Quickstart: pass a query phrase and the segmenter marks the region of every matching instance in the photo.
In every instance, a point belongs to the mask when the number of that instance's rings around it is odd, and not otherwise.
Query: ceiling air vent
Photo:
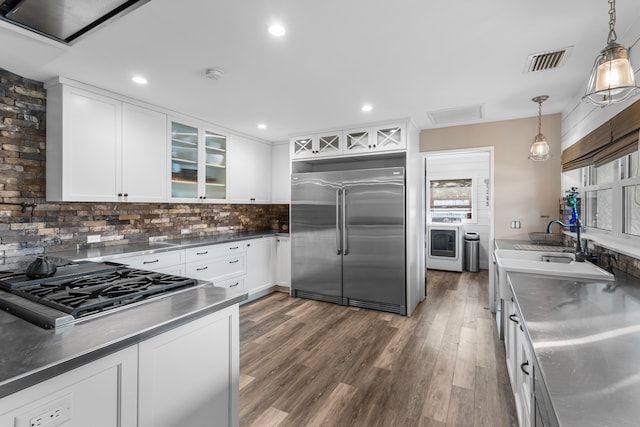
[[[534,72],[555,69],[563,65],[570,53],[571,47],[559,49],[552,51],[533,54],[528,56],[525,68],[525,72]]]
[[[456,123],[467,123],[482,120],[484,115],[484,106],[480,103],[479,105],[475,105],[431,111],[427,112],[427,114],[431,121],[435,125],[440,125]]]

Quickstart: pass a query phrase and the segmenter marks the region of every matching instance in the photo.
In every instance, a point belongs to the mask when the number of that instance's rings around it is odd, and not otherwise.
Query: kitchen
[[[393,32],[421,38],[418,29],[430,25],[436,28],[453,23],[437,14],[409,13],[387,21],[385,8],[375,9],[380,27],[370,41],[353,50],[353,46],[324,50],[323,42],[348,39],[359,32],[353,28],[358,11],[336,5],[334,12],[312,9],[303,12],[292,5],[291,13],[309,16],[305,23],[334,22],[336,31],[325,39],[306,41],[303,45],[316,55],[313,61],[299,62],[299,53],[290,53],[287,49],[296,47],[296,30],[300,35],[305,32],[283,17],[289,30],[284,39],[262,39],[251,54],[243,54],[261,65],[294,60],[295,66],[284,67],[303,71],[299,83],[320,91],[307,99],[280,101],[287,117],[295,113],[290,105],[304,105],[294,124],[280,125],[265,112],[275,108],[268,104],[284,96],[291,74],[272,67],[261,69],[260,79],[253,74],[259,70],[247,64],[227,65],[231,49],[246,45],[227,46],[224,31],[248,31],[253,35],[265,25],[270,14],[258,7],[246,19],[221,19],[210,6],[194,1],[194,6],[203,7],[202,21],[212,20],[222,33],[216,37],[202,24],[183,29],[188,36],[204,44],[199,52],[216,51],[215,58],[190,59],[186,54],[170,64],[155,62],[154,68],[175,67],[145,87],[120,86],[110,80],[113,64],[129,64],[118,69],[129,78],[127,70],[141,67],[135,57],[156,54],[162,58],[178,47],[172,33],[153,23],[170,5],[160,0],[149,2],[70,46],[34,39],[3,26],[3,74],[8,89],[19,87],[13,96],[31,105],[25,121],[15,115],[15,104],[3,110],[3,202],[36,204],[33,218],[22,206],[3,207],[2,249],[5,256],[30,256],[60,250],[108,248],[112,251],[123,245],[154,244],[160,247],[164,241],[226,232],[285,231],[289,224],[289,139],[317,130],[353,130],[371,125],[386,125],[400,117],[411,116],[417,127],[402,118],[417,161],[425,152],[495,146],[492,178],[494,239],[525,239],[529,232],[541,232],[549,220],[558,218],[558,201],[566,188],[561,174],[561,151],[622,111],[634,101],[595,110],[579,100],[584,86],[575,76],[583,75],[586,83],[590,63],[579,67],[577,57],[590,62],[605,39],[607,4],[593,6],[593,24],[571,23],[590,35],[584,45],[554,33],[532,34],[530,39],[518,41],[519,56],[576,44],[562,69],[523,77],[531,86],[511,85],[510,99],[520,107],[505,105],[502,109],[515,111],[496,114],[500,100],[481,100],[488,103],[482,119],[472,119],[463,126],[434,126],[424,111],[453,108],[471,101],[457,100],[391,111],[362,95],[350,95],[350,89],[338,85],[353,69],[344,69],[354,55],[381,61],[383,64],[361,80],[363,86],[377,87],[380,98],[391,89],[404,93],[405,89],[391,85],[381,88],[373,82],[411,79],[425,68],[412,63],[399,68],[379,51],[391,48]],[[199,122],[203,117],[217,124],[213,133],[228,135],[228,200],[222,203],[186,203],[185,200],[165,200],[155,202],[118,199],[64,202],[64,195],[45,197],[44,149],[51,146],[40,125],[52,104],[40,82],[50,82],[55,76],[70,79],[61,83],[72,87],[78,81],[98,90],[98,95],[117,92],[127,102],[135,99],[146,105],[168,108],[180,124]],[[531,162],[526,154],[536,132],[536,106],[530,98],[548,92],[552,97],[543,106],[542,131],[549,138],[553,158],[545,162]],[[491,19],[495,10],[521,17],[527,14],[567,21],[570,6],[564,6],[556,15],[530,6],[506,6],[496,2],[493,9],[474,10],[475,16]],[[637,37],[637,6],[620,3],[618,20],[619,39],[629,46]],[[447,92],[420,93],[423,89],[414,79],[411,93],[417,98],[447,100],[453,97]],[[374,110],[355,114],[343,99],[372,102]],[[245,16],[242,6],[224,5],[230,16]],[[215,80],[204,75],[205,68],[218,67],[224,72]],[[523,59],[512,59],[519,62],[504,72],[520,76]],[[320,65],[336,62],[339,74],[327,74]],[[170,11],[175,20],[187,22],[195,16],[180,15],[187,11]],[[316,101],[323,93],[333,99],[332,109]],[[86,161],[84,173],[108,163]],[[55,158],[46,155],[47,173],[57,166]],[[437,45],[431,40],[421,40],[426,50],[437,50]],[[139,34],[142,27],[146,31],[138,38],[124,32],[129,27]],[[268,82],[270,89],[263,93],[257,82]],[[447,7],[439,11],[445,17],[455,16]],[[517,31],[505,21],[503,32]],[[256,129],[259,120],[267,125],[267,129]],[[519,220],[521,228],[511,228],[510,224]],[[251,69],[252,80],[241,77]],[[420,239],[410,243],[411,248],[419,247]],[[465,44],[457,35],[450,41]],[[491,253],[490,241],[481,241]],[[252,31],[233,23],[244,22]],[[231,150],[243,147],[233,158]],[[431,79],[444,79],[435,72]],[[224,99],[225,102],[211,102],[212,99]],[[39,77],[57,70],[55,75]]]

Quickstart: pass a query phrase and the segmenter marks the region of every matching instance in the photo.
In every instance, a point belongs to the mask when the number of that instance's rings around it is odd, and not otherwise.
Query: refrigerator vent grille
[[[390,304],[381,303],[377,303],[359,300],[349,299],[348,304],[350,306],[377,310],[395,313],[397,314],[406,315],[406,307]]]
[[[308,292],[299,290],[295,290],[295,296],[301,298],[312,299],[325,302],[333,303],[343,305],[343,298],[341,297],[330,296],[318,294],[312,292]]]

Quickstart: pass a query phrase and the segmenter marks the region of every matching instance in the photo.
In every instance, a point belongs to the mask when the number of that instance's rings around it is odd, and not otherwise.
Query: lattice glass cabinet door
[[[376,133],[376,147],[387,149],[403,148],[402,129],[398,126],[378,129]]]

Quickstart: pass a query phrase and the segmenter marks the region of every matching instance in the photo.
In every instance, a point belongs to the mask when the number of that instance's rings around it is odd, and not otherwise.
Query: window
[[[589,232],[603,233],[612,237],[625,238],[640,238],[640,188],[639,153],[636,151],[605,164],[598,166],[587,166],[580,169],[579,181],[583,186],[580,190],[583,197],[582,206],[582,221]],[[565,172],[565,182],[571,182],[576,179],[573,171]]]
[[[430,194],[429,213],[431,222],[467,222],[474,218],[473,211],[474,206],[473,201],[473,179],[441,179],[439,180],[430,180],[429,193]]]

